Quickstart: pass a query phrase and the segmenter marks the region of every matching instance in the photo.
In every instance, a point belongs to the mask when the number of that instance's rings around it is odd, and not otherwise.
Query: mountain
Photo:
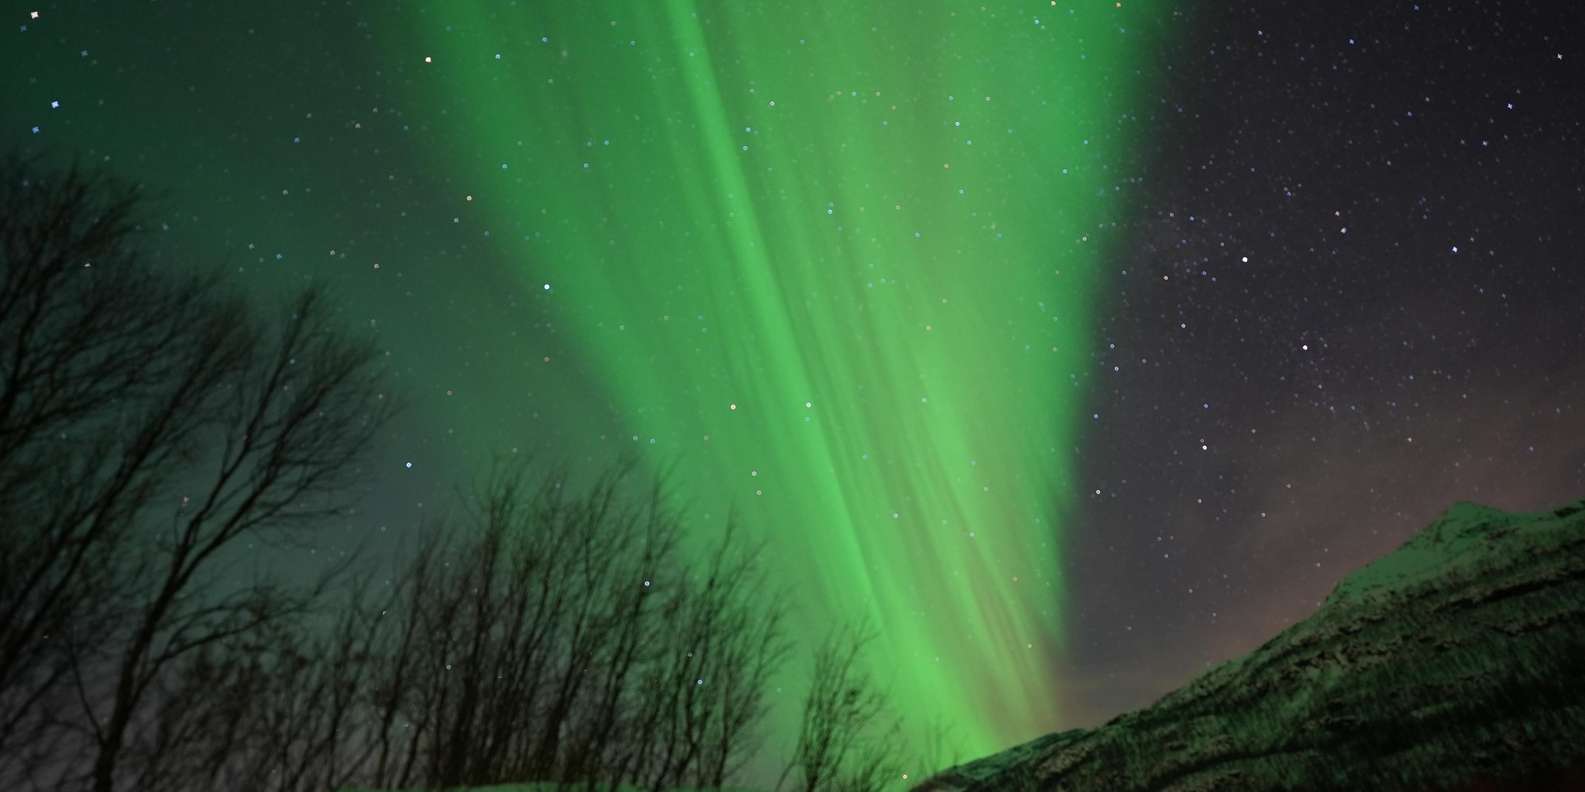
[[[1548,513],[1516,514],[1461,501],[1395,551],[1345,577],[1313,615],[1287,629],[1246,656],[1219,665],[1144,709],[1119,716],[1099,728],[1053,733],[1010,750],[949,769],[927,780],[916,790],[1445,790],[1585,789],[1585,500]]]

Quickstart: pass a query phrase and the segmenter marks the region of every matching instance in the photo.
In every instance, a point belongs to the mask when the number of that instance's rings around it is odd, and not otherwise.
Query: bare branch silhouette
[[[862,792],[881,789],[900,777],[901,725],[897,719],[888,719],[886,699],[862,667],[863,648],[876,636],[861,626],[835,629],[817,651],[809,690],[806,696],[799,736],[792,756],[776,785],[778,791],[793,771],[797,771],[796,787],[808,792],[831,790]]]
[[[46,174],[15,158],[0,166],[0,452],[0,522],[17,528],[3,532],[0,647],[0,780],[37,777],[30,760],[12,761],[55,731],[74,727],[92,739],[91,788],[111,792],[125,775],[117,768],[164,669],[186,656],[300,613],[318,591],[290,592],[270,581],[236,582],[217,574],[242,536],[289,541],[347,506],[343,485],[394,406],[384,395],[374,346],[342,336],[320,289],[305,290],[271,331],[239,299],[222,294],[216,276],[176,276],[145,265],[136,256],[138,192],[79,170]],[[72,726],[44,706],[66,687],[80,710]]]
[[[718,543],[692,542],[684,559],[685,520],[665,503],[663,478],[635,494],[630,459],[578,489],[565,469],[535,477],[526,460],[504,460],[463,497],[456,516],[432,521],[396,576],[376,587],[368,569],[344,590],[356,556],[329,566],[306,585],[247,570],[254,548],[321,548],[323,528],[352,505],[360,461],[395,409],[370,342],[343,335],[323,289],[303,290],[274,317],[262,317],[212,275],[177,276],[138,260],[139,192],[82,170],[51,174],[16,159],[0,163],[0,520],[0,731],[0,788],[105,792],[227,789],[278,792],[548,781],[570,784],[718,787],[733,780],[759,746],[768,682],[786,658],[785,593],[768,591],[760,546],[745,546],[733,520]],[[829,651],[816,721],[801,749],[810,789],[878,781],[890,765],[855,758],[880,743],[868,733],[880,710],[878,697],[828,698],[853,684],[853,652]]]

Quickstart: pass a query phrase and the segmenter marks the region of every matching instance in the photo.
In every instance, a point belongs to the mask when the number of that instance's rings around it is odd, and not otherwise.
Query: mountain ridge
[[[1217,665],[1143,709],[1119,715],[1100,727],[1057,732],[939,773],[914,788],[932,792],[952,790],[1446,789],[1585,788],[1585,499],[1545,512],[1513,513],[1460,500],[1397,549],[1344,577],[1311,616],[1285,629],[1247,655]]]

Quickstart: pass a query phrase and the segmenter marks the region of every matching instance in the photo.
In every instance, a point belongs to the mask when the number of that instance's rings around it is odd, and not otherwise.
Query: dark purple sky
[[[1215,11],[1183,11],[1187,35],[1160,56],[1162,72],[1147,118],[1149,161],[1137,163],[1139,194],[1117,258],[1115,309],[1105,321],[1083,464],[1093,495],[1075,530],[1076,669],[1073,708],[1100,718],[1151,701],[1210,663],[1246,652],[1311,611],[1344,574],[1394,548],[1457,499],[1538,511],[1585,496],[1585,14],[1570,3],[1374,3],[1236,3]]]

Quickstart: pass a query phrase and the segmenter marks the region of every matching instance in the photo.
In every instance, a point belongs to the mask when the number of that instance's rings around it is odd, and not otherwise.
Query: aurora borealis
[[[833,621],[867,618],[882,634],[872,659],[913,723],[936,718],[964,725],[975,753],[1051,727],[1049,666],[1063,642],[1062,516],[1075,496],[1070,458],[1090,334],[1096,263],[1109,238],[1121,113],[1131,92],[1129,20],[1113,7],[1054,8],[1050,21],[923,3],[896,15],[858,6],[768,8],[722,4],[707,12],[676,3],[576,10],[529,6],[414,16],[401,51],[425,54],[411,81],[419,105],[455,97],[434,155],[469,192],[447,197],[467,221],[496,229],[523,298],[545,301],[610,406],[564,416],[597,433],[608,417],[658,465],[677,461],[676,494],[709,510],[736,507],[747,530],[769,540],[779,571],[798,593],[798,642],[815,643]]]
[[[366,474],[365,504],[336,539],[400,548],[498,453],[527,453],[589,473],[636,452],[646,474],[662,474],[704,544],[733,516],[795,602],[790,634],[803,651],[839,621],[866,620],[879,632],[869,660],[913,735],[943,721],[964,759],[1136,708],[1309,613],[1340,576],[1390,549],[1455,499],[1534,510],[1585,496],[1585,341],[1577,311],[1585,294],[1581,19],[1540,5],[1220,3],[1059,0],[1011,3],[500,2],[226,6],[161,2],[12,7],[0,67],[11,78],[0,114],[0,141],[28,156],[101,165],[162,195],[148,227],[148,255],[161,262],[219,264],[262,301],[317,277],[336,288],[348,327],[375,333],[410,404]],[[807,656],[799,652],[773,699],[770,752],[790,741]]]

